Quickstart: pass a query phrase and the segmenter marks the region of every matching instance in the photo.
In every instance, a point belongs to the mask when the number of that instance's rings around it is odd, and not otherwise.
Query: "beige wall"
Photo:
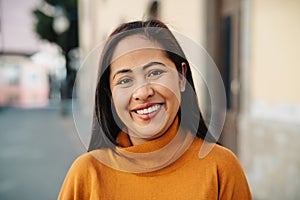
[[[300,62],[299,58],[300,46],[300,28],[299,24],[300,18],[300,0],[291,0],[287,1],[281,0],[252,0],[250,1],[245,1],[243,9],[242,56],[242,63],[241,67],[242,71],[243,92],[243,111],[240,116],[239,125],[239,155],[245,170],[254,198],[262,200],[266,199],[300,199],[300,195],[299,191],[300,185],[300,159],[299,155],[300,149],[300,81],[299,77],[300,71]]]
[[[79,0],[79,11],[80,19],[79,17],[80,29],[80,46],[84,49],[82,50],[90,51],[100,43],[104,41],[114,28],[121,23],[124,22],[136,20],[146,19],[147,9],[148,5],[150,1],[148,0],[128,0],[124,1],[112,0],[107,1],[91,0],[87,1],[85,0]]]
[[[79,0],[80,44],[81,48],[85,51],[89,51],[96,47],[98,43],[103,42],[114,28],[122,22],[146,19],[147,17],[147,11],[149,6],[152,1],[150,0],[138,0],[140,1],[132,0],[123,1],[113,0],[108,1],[88,0],[90,1],[83,0]],[[171,0],[160,1],[160,18],[173,29],[185,35],[201,45],[205,45],[205,28],[206,24],[205,11],[205,0],[190,0],[188,4],[183,1],[178,1],[175,3]]]
[[[161,19],[166,23],[172,28],[176,30],[195,41],[197,43],[201,45],[205,46],[205,42],[206,36],[205,37],[206,29],[206,17],[205,0],[189,0],[189,2],[183,1],[179,1],[169,0],[160,1],[162,5],[161,12]]]
[[[253,0],[252,7],[252,43],[251,60],[252,64],[251,73],[253,86],[251,90],[253,101],[264,101],[271,104],[284,103],[293,103],[300,104],[300,86],[299,82],[300,66],[300,24],[300,0],[291,0],[287,1],[283,0]]]

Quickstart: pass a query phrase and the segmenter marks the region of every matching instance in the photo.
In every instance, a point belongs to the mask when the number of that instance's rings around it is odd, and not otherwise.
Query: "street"
[[[0,110],[0,200],[12,200],[16,199],[29,200],[51,200],[56,199],[65,176],[70,166],[76,157],[86,151],[81,143],[77,135],[73,120],[72,115],[62,116],[59,109],[31,109],[27,110],[9,109]]]

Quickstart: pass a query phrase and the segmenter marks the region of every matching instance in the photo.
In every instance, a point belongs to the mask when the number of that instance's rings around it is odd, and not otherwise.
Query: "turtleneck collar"
[[[123,131],[120,132],[118,136],[116,141],[118,144],[120,149],[122,149],[129,152],[140,153],[145,153],[153,151],[160,149],[169,143],[176,136],[178,129],[178,121],[179,121],[177,116],[174,120],[174,121],[168,130],[161,136],[155,139],[146,142],[141,144],[135,145],[132,144],[128,135],[128,134]]]
[[[160,137],[142,144],[134,145],[131,144],[129,137],[125,132],[120,132],[117,138],[118,146],[114,149],[101,149],[90,152],[94,157],[104,164],[114,169],[126,172],[133,173],[143,173],[150,172],[159,171],[164,168],[170,165],[182,156],[188,149],[192,143],[194,139],[194,135],[187,131],[181,129],[179,125],[179,121],[177,117],[166,133]]]

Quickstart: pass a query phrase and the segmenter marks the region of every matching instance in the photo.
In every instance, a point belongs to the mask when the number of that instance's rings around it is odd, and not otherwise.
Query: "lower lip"
[[[149,120],[153,118],[157,115],[161,108],[161,106],[159,109],[153,112],[146,114],[140,114],[136,113],[137,116],[141,119],[145,120]]]

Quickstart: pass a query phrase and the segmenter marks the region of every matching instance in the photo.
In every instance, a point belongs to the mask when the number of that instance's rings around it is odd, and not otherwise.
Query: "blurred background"
[[[56,199],[64,177],[74,159],[86,150],[77,134],[71,108],[72,99],[86,95],[85,90],[91,87],[90,81],[95,83],[95,78],[97,65],[91,65],[91,69],[82,72],[75,87],[74,82],[82,60],[100,43],[104,41],[112,30],[121,22],[153,18],[159,18],[175,30],[183,34],[205,48],[214,60],[222,76],[226,92],[227,104],[227,113],[224,129],[220,139],[221,143],[231,149],[238,157],[245,171],[254,199],[260,200],[275,199],[300,199],[300,114],[300,0],[191,0],[187,1],[173,0],[128,0],[124,1],[110,0],[25,0],[0,0],[0,199]]]

